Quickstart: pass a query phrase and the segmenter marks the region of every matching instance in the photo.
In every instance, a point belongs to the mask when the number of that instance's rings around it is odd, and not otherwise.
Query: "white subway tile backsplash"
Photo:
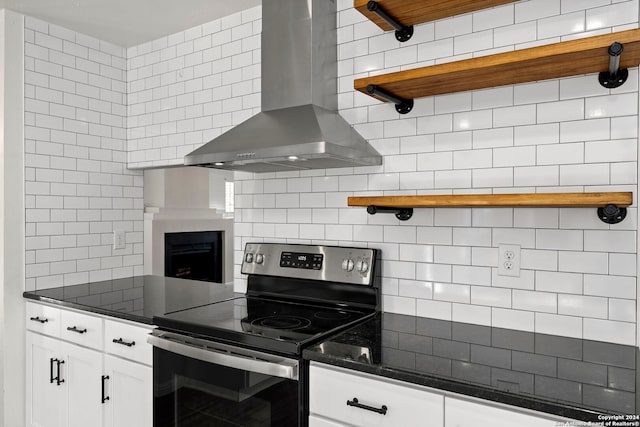
[[[565,165],[560,165],[560,185],[568,186],[573,185],[593,185],[608,184],[609,182],[610,173],[609,164],[598,164]]]
[[[598,252],[596,251],[636,253],[636,232],[632,231],[591,230],[586,230],[584,233],[584,250]]]
[[[399,280],[398,285],[398,292],[399,296],[409,297],[423,299],[432,299],[433,291],[433,283],[429,282],[425,282],[409,280]]]
[[[429,245],[401,244],[399,248],[400,252],[400,258],[404,260],[416,262],[422,262],[433,263],[433,246]],[[384,227],[385,231],[391,227]],[[363,240],[369,240],[368,238]]]
[[[536,124],[536,105],[522,105],[520,106],[506,107],[494,109],[493,116],[493,123],[494,127],[519,126]]]
[[[566,336],[576,338],[583,338],[582,318],[576,317],[541,313],[540,313],[535,313],[535,332],[539,333]]]
[[[245,238],[365,245],[382,249],[383,309],[392,312],[572,336],[605,339],[609,322],[633,326],[612,339],[629,340],[635,333],[636,227],[633,209],[623,224],[611,227],[598,220],[592,208],[415,209],[413,219],[403,223],[391,215],[368,216],[364,209],[346,207],[347,196],[375,195],[637,190],[637,77],[634,69],[629,83],[609,94],[589,75],[419,98],[411,114],[401,117],[392,106],[353,92],[353,78],[372,72],[377,74],[549,43],[584,35],[585,27],[611,32],[637,22],[637,5],[632,2],[536,0],[515,3],[421,25],[411,42],[404,46],[372,24],[345,0],[338,2],[338,101],[343,117],[384,155],[382,167],[317,170],[270,174],[248,174],[236,190],[236,234]],[[128,149],[129,167],[180,165],[184,154],[260,110],[260,11],[259,7],[130,49],[120,56],[91,38],[59,36],[61,48],[52,50],[38,43],[39,33],[53,38],[48,23],[31,22],[30,61],[25,61],[27,86],[26,163],[36,181],[51,187],[31,185],[27,200],[29,218],[61,222],[102,221],[103,215],[89,219],[91,210],[76,209],[76,217],[62,220],[66,196],[70,204],[90,195],[90,187],[77,187],[75,195],[66,184],[97,185],[111,195],[92,199],[93,206],[112,201],[104,216],[118,222],[116,194],[135,196],[135,206],[142,206],[139,196],[102,177],[130,176],[123,167],[109,167]],[[497,276],[498,243],[521,245],[521,277]],[[67,262],[43,268],[40,283],[55,283],[89,271],[89,259],[78,259],[75,273]],[[120,275],[125,264],[106,253],[104,262],[92,263],[90,278]],[[107,135],[122,133],[127,128],[116,150],[105,146]],[[26,231],[36,238],[58,237],[40,233],[28,225]],[[71,240],[60,239],[53,245],[71,245]],[[65,97],[85,105],[64,104]],[[247,286],[240,277],[235,288]],[[64,155],[76,163],[57,160]]]
[[[558,294],[558,313],[561,314],[582,317],[589,317],[606,319],[608,315],[608,302],[606,298],[593,297],[576,295],[568,295]]]
[[[599,252],[583,252],[561,251],[559,253],[559,271],[586,273],[599,274],[607,274],[609,271],[607,254]]]
[[[592,340],[606,341],[625,345],[635,345],[636,341],[636,325],[632,323],[621,322],[588,318],[584,318],[584,338]]]
[[[611,95],[599,97],[585,98],[585,118],[593,118],[610,117],[630,115],[637,115],[638,111],[638,99],[637,92],[632,93]]]
[[[448,283],[433,283],[433,299],[441,301],[464,303],[469,304],[470,302],[470,286],[466,285],[459,285]]]
[[[533,271],[529,270],[520,270],[520,277],[503,276],[497,275],[497,268],[492,268],[492,286],[497,287],[505,288],[520,289],[533,290],[535,287],[535,276]]]
[[[628,322],[636,322],[636,308],[634,300],[630,300],[616,299],[611,298],[607,301],[609,301],[608,308],[609,320],[612,320]]]
[[[447,264],[454,264],[471,265],[471,247],[439,246],[434,246],[434,262],[438,263]]]
[[[460,304],[454,303],[452,306],[452,320],[456,322],[479,324],[480,325],[491,326],[491,308],[481,306],[465,304]]]
[[[498,308],[492,308],[492,326],[500,328],[523,330],[524,331],[535,332],[535,317],[533,312]]]
[[[448,302],[428,300],[424,299],[416,299],[416,316],[426,317],[443,320],[452,320],[452,303]]]
[[[522,310],[538,312],[554,313],[558,313],[558,295],[554,293],[547,293],[536,291],[512,290],[512,308]]]
[[[453,267],[453,273],[452,282],[457,283],[481,286],[491,286],[491,268],[487,267],[461,266],[455,264]]]
[[[609,254],[609,274],[613,275],[636,276],[636,266],[637,262],[635,254]]]

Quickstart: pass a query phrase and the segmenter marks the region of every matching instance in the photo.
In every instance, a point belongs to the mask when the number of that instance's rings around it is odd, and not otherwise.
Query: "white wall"
[[[143,274],[143,180],[142,173],[126,169],[126,131],[127,81],[125,49],[27,16],[25,34],[25,77],[26,249],[26,290],[39,289]],[[126,248],[118,251],[112,248],[114,230],[124,230],[126,234]]]
[[[255,240],[324,243],[378,247],[383,250],[384,311],[631,344],[636,344],[636,296],[637,210],[634,204],[624,222],[610,227],[595,218],[595,209],[421,209],[410,221],[401,223],[392,216],[368,216],[363,209],[345,207],[348,195],[368,195],[596,191],[637,191],[638,69],[631,69],[628,83],[612,92],[599,86],[595,74],[418,99],[412,113],[400,117],[391,105],[380,103],[353,90],[354,78],[638,27],[638,1],[529,0],[417,26],[413,40],[402,45],[389,33],[384,33],[353,9],[351,0],[338,0],[339,76],[338,87],[340,111],[384,156],[384,166],[265,174],[236,173],[236,274],[244,242]],[[260,7],[128,50],[128,166],[136,168],[178,165],[184,154],[258,111]],[[517,280],[497,276],[497,246],[503,242],[522,246],[522,272]],[[244,281],[239,277],[236,290],[243,291]]]
[[[19,426],[24,424],[25,402],[25,362],[24,305],[22,294],[24,287],[24,207],[23,120],[23,52],[24,16],[3,9],[0,13],[1,30],[0,79],[0,130],[0,165],[2,181],[0,188],[0,218],[0,248],[0,269],[1,273],[0,286],[0,426]]]
[[[260,56],[261,8],[257,7],[138,46],[129,48],[127,52],[128,86],[128,168],[136,168],[182,165],[184,155],[260,111]]]

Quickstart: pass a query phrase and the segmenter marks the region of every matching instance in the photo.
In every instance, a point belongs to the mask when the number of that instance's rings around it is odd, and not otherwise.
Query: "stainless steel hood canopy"
[[[382,163],[381,155],[337,113],[337,53],[335,0],[265,0],[262,6],[262,112],[256,115],[185,156],[185,165],[202,166],[222,169],[264,172],[377,165]]]

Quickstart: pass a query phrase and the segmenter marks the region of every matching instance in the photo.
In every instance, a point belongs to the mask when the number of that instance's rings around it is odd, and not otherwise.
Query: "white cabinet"
[[[394,380],[313,362],[311,362],[309,373],[310,382],[309,395],[309,427],[410,427],[415,426],[432,427],[552,427],[571,420],[515,407],[481,400]],[[374,412],[383,406],[387,407],[385,414]],[[354,397],[363,407],[353,406]]]
[[[60,373],[61,379],[65,381],[60,387],[66,395],[66,406],[68,413],[67,426],[71,427],[102,426],[101,380],[102,368],[102,354],[95,350],[85,348],[61,341],[61,354],[65,363],[61,365]]]
[[[468,401],[447,396],[445,399],[445,427],[541,427],[551,427],[559,425],[559,421],[567,421],[569,420],[552,419],[541,416],[519,412],[497,407]]]
[[[309,373],[309,411],[316,426],[339,426],[343,423],[350,426],[365,427],[442,427],[444,423],[444,396],[427,388],[370,375],[312,363]]]
[[[100,316],[28,302],[27,310],[27,425],[33,427],[152,427],[152,350],[145,337],[152,329],[130,322],[114,320]]]
[[[30,426],[47,427],[68,426],[73,427],[102,426],[99,379],[102,369],[102,354],[97,351],[80,347],[60,340],[47,337],[31,332],[27,332],[27,418]]]
[[[27,425],[34,427],[61,427],[66,425],[66,416],[65,395],[61,390],[62,384],[58,384],[56,378],[59,359],[59,351],[60,341],[27,331],[26,341],[27,345],[26,381],[27,399]]]
[[[109,355],[105,355],[105,398],[109,398],[105,403],[105,427],[135,427],[152,425],[152,409],[153,399],[152,368]]]

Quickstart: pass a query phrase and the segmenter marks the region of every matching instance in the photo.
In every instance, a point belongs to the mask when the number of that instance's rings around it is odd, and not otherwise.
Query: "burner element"
[[[251,322],[251,326],[259,326],[267,328],[286,330],[294,330],[306,328],[311,324],[310,320],[295,316],[268,316],[255,319]]]

